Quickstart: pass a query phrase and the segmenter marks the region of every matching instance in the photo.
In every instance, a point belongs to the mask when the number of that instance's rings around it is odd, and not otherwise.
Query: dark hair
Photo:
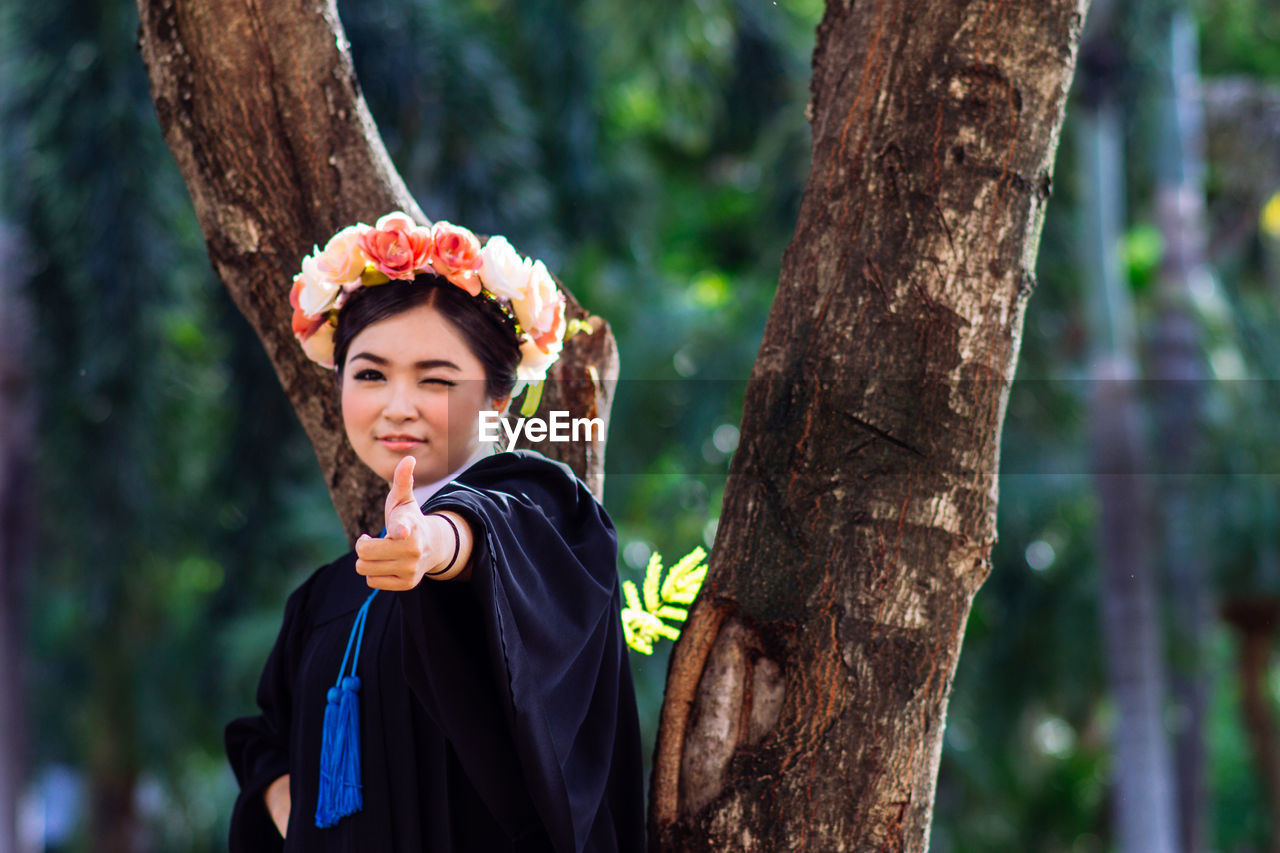
[[[352,294],[339,313],[334,338],[334,359],[339,386],[351,341],[367,326],[422,305],[431,305],[460,332],[472,354],[482,363],[486,377],[486,396],[500,400],[509,395],[516,382],[516,369],[521,356],[514,323],[493,300],[486,297],[474,297],[437,274],[419,274],[412,282],[395,281],[388,284],[361,287]]]

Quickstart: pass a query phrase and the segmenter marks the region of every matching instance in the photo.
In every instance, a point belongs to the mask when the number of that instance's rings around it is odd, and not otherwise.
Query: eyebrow
[[[460,367],[451,361],[444,359],[429,359],[415,362],[413,366],[417,369],[428,369],[440,367],[456,370],[460,370]],[[361,352],[351,357],[351,361],[359,359],[364,359],[372,362],[378,365],[385,366],[390,363],[388,359],[373,354],[368,352]]]

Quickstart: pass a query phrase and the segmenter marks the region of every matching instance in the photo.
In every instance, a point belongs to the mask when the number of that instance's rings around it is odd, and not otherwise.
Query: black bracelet
[[[452,568],[458,557],[460,552],[460,534],[457,525],[447,516],[440,513],[434,513],[432,514],[446,521],[452,529],[455,537],[455,551],[452,558],[447,566],[443,569],[433,572],[426,572],[426,576],[437,576],[446,573]]]

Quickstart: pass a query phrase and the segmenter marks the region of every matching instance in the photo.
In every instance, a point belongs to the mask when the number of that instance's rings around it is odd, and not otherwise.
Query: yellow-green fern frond
[[[669,572],[661,590],[661,597],[666,601],[677,604],[690,605],[695,598],[707,571],[707,566],[703,561],[707,554],[700,546],[696,548],[675,564]]]
[[[661,564],[661,556],[656,552],[651,555],[647,566],[643,588],[645,609],[651,613],[655,612],[661,605],[659,593],[659,581],[662,569]]]
[[[621,614],[626,641],[631,648],[644,654],[652,654],[654,643],[663,636],[675,641],[679,636],[681,630],[662,620],[683,622],[688,616],[687,606],[692,604],[704,578],[707,568],[703,561],[707,554],[700,546],[671,567],[662,583],[661,555],[654,553],[650,558],[643,583],[643,605],[636,584],[628,579],[623,585],[625,604]]]

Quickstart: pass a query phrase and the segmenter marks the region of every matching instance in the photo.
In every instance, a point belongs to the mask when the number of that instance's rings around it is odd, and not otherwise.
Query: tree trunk
[[[1200,853],[1205,844],[1205,728],[1207,684],[1204,649],[1210,610],[1205,547],[1198,532],[1195,484],[1206,374],[1196,298],[1215,286],[1208,264],[1204,188],[1203,127],[1194,20],[1186,9],[1176,9],[1166,23],[1168,35],[1160,77],[1162,132],[1157,136],[1155,214],[1165,247],[1157,281],[1158,320],[1150,343],[1151,371],[1156,393],[1155,416],[1164,477],[1161,490],[1161,561],[1166,573],[1171,616],[1170,691],[1176,713],[1174,738],[1179,825],[1182,853]]]
[[[1082,105],[1077,122],[1082,186],[1081,241],[1089,287],[1089,319],[1093,395],[1089,409],[1094,485],[1098,501],[1098,558],[1100,567],[1102,632],[1108,686],[1119,708],[1113,738],[1113,807],[1117,848],[1125,853],[1173,853],[1177,849],[1171,764],[1163,721],[1164,687],[1156,587],[1151,556],[1151,496],[1145,488],[1148,461],[1137,392],[1136,336],[1130,295],[1118,254],[1125,221],[1123,136],[1116,91],[1125,66],[1107,1],[1094,6],[1082,59]]]
[[[742,441],[734,458],[708,579],[672,656],[651,785],[651,843],[656,850],[924,850],[927,844],[948,693],[972,597],[987,574],[995,530],[999,438],[1051,182],[1052,164],[1086,2],[960,3],[829,3],[817,35],[812,92],[813,165],[743,409]]]
[[[191,194],[213,267],[261,340],[313,446],[348,536],[379,528],[386,486],[360,463],[346,441],[332,375],[308,361],[292,338],[287,293],[304,255],[343,226],[359,221],[369,223],[396,207],[425,222],[424,217],[389,160],[358,87],[333,0],[310,4],[237,2],[233,0],[139,0],[141,48],[161,126]],[[574,417],[600,417],[607,423],[618,366],[613,338],[602,318],[589,318],[595,333],[574,335],[551,372],[539,411],[566,410]],[[603,488],[604,439],[597,442],[539,444],[536,448],[570,464],[598,496]],[[568,292],[570,318],[588,316]]]

